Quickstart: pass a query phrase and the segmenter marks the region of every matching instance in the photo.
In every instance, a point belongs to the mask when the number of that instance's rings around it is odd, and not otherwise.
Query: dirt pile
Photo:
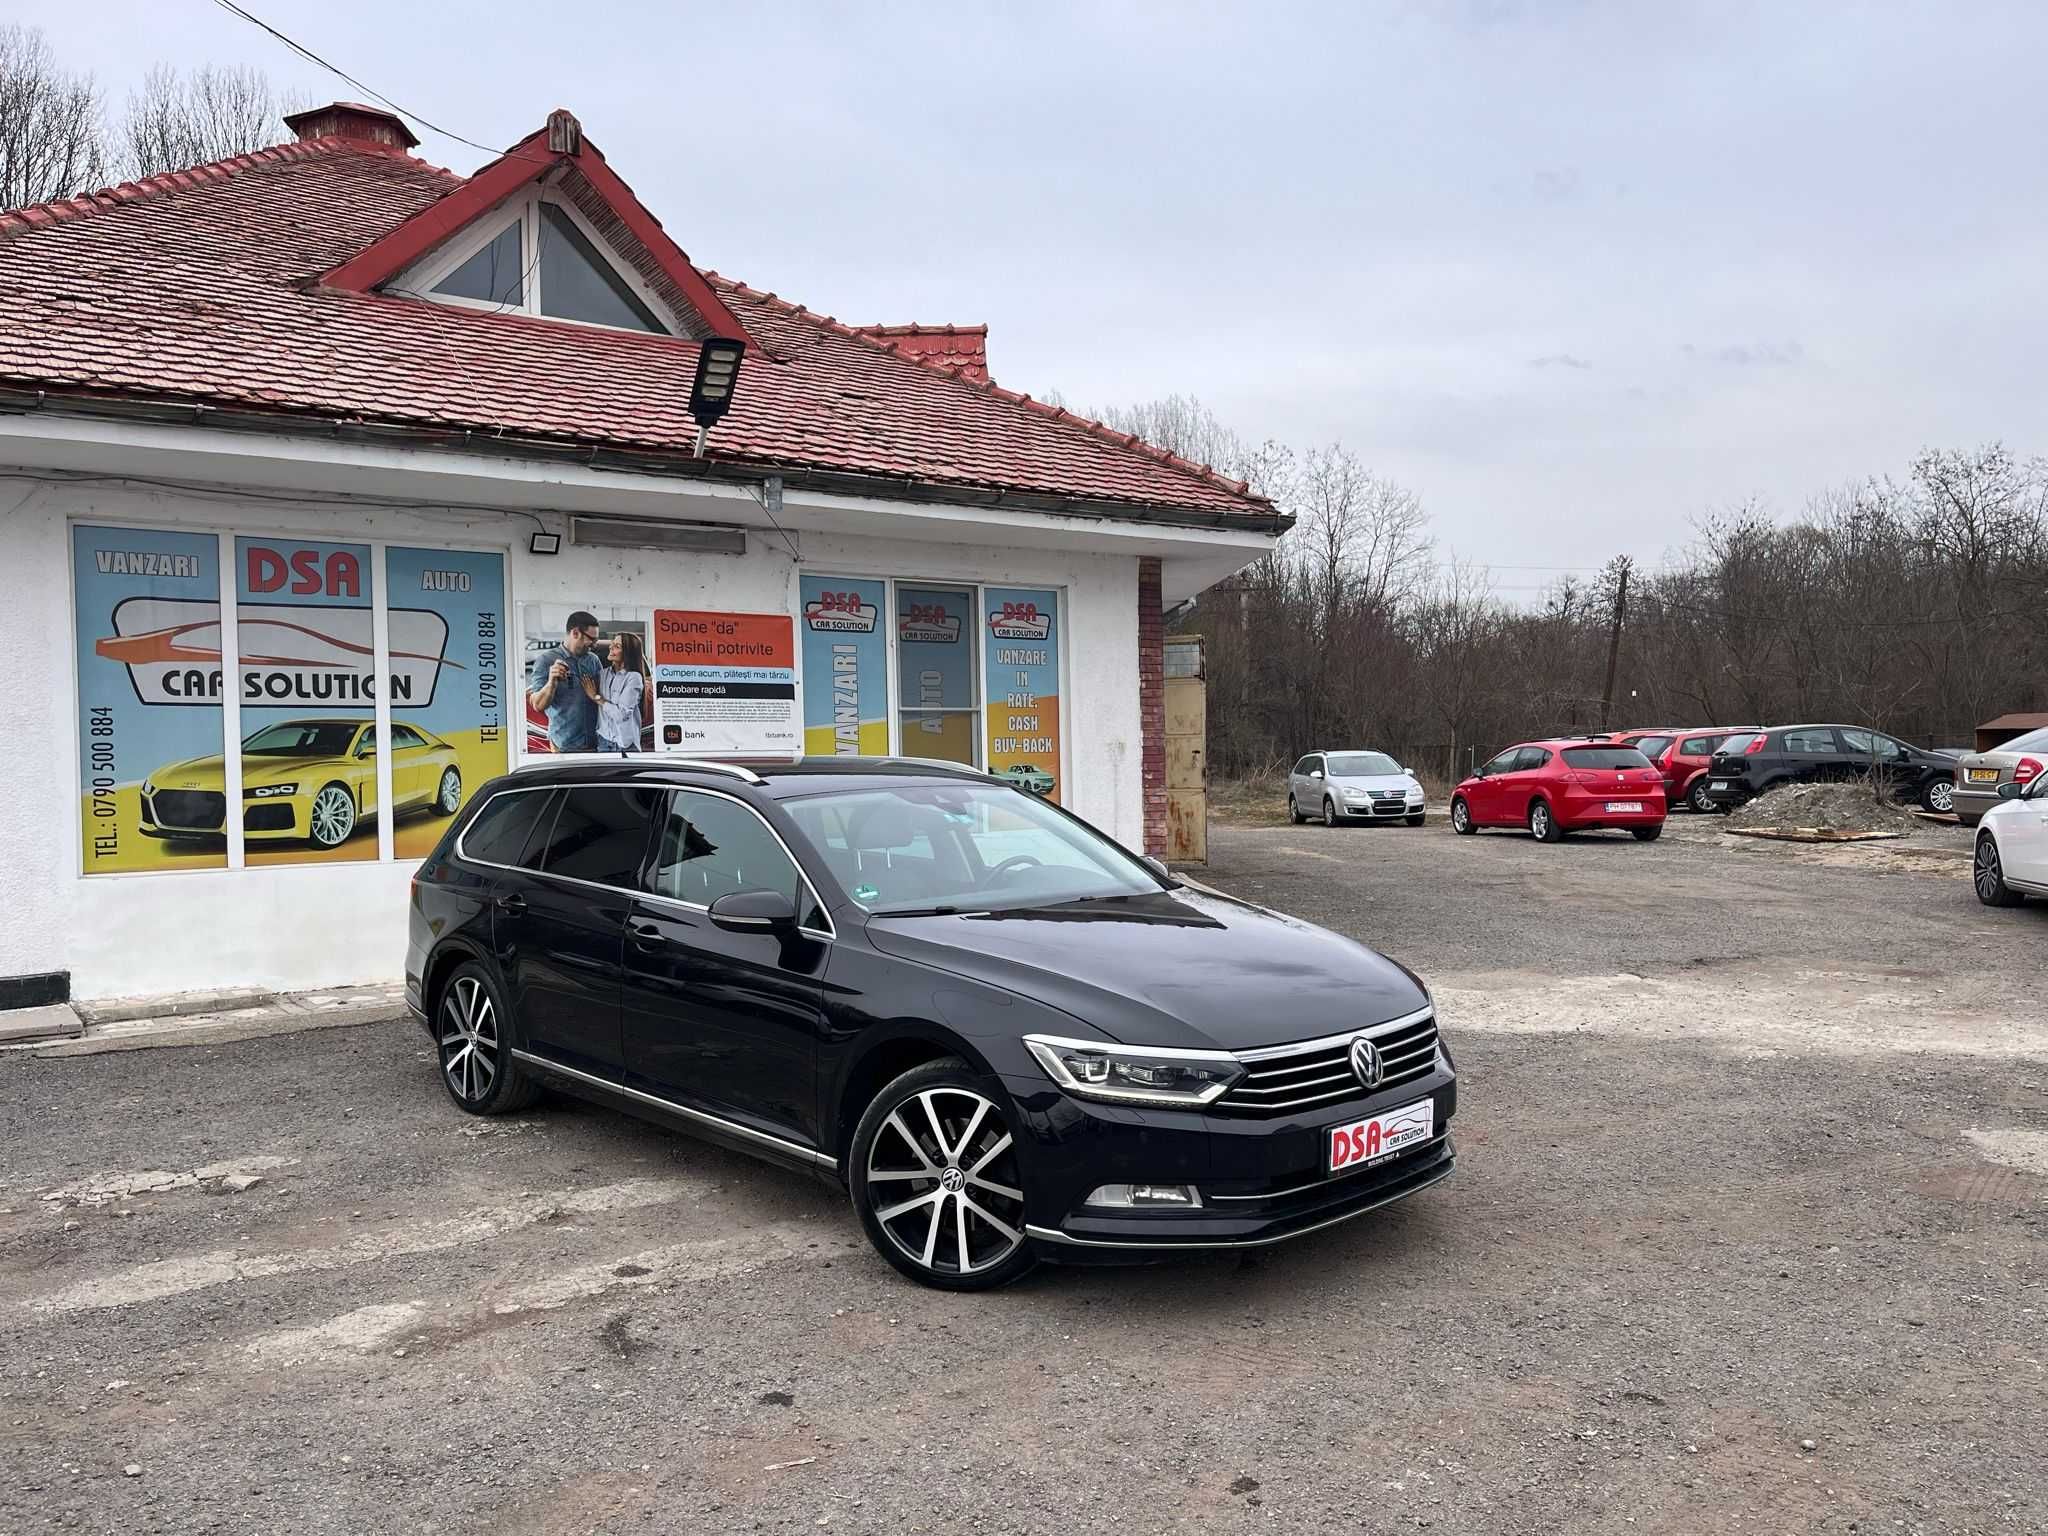
[[[1728,819],[1732,827],[1751,829],[1794,830],[1814,829],[1832,832],[1910,832],[1923,825],[1909,810],[1894,804],[1877,802],[1868,786],[1859,784],[1812,784],[1786,786],[1766,793],[1735,811]]]

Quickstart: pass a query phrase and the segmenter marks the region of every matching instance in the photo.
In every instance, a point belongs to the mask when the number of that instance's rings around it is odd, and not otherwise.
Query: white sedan
[[[2019,905],[2027,894],[2048,899],[2048,774],[2041,774],[2025,787],[2009,782],[2000,786],[2000,802],[1984,814],[1978,828],[1973,871],[1975,891],[1982,903],[1995,906]]]

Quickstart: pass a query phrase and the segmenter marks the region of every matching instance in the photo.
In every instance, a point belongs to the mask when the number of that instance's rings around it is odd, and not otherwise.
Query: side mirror
[[[1319,769],[1315,769],[1310,771],[1309,778],[1316,780],[1322,780],[1325,776],[1323,770]]]
[[[1997,795],[2000,800],[2011,800],[2020,798],[2025,795],[2027,786],[2013,781],[2006,781],[1998,786]]]
[[[715,900],[707,910],[711,921],[722,929],[739,932],[793,931],[797,924],[796,908],[789,897],[777,891],[755,890],[730,893]]]

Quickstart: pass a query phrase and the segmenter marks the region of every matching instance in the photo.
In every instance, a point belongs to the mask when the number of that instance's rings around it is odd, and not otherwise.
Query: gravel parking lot
[[[1458,1176],[1406,1204],[1263,1255],[1118,1271],[1049,1269],[990,1297],[919,1291],[869,1252],[843,1199],[819,1185],[587,1106],[555,1101],[506,1124],[466,1121],[444,1101],[423,1037],[402,1021],[215,1046],[0,1063],[0,1531],[880,1531],[2041,1532],[2048,1521],[2048,905],[1991,913],[1971,898],[1959,838],[1841,849],[1739,843],[1710,822],[1675,821],[1664,840],[1457,838],[1444,828],[1215,827],[1209,883],[1373,942],[1433,982],[1462,1074]]]

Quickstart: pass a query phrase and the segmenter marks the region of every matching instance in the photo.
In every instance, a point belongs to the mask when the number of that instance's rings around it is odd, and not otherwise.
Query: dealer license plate
[[[1428,1099],[1357,1122],[1334,1127],[1330,1130],[1328,1172],[1334,1172],[1375,1164],[1432,1138],[1434,1122],[1434,1100]]]
[[[1966,771],[1966,779],[1971,782],[1994,782],[1998,779],[1999,771],[1995,768],[1971,768]]]
[[[1634,813],[1641,812],[1643,808],[1642,803],[1638,801],[1608,801],[1605,809],[1609,813]]]
[[[1730,787],[1729,781],[1712,781],[1710,788],[1715,791],[1726,790]]]

